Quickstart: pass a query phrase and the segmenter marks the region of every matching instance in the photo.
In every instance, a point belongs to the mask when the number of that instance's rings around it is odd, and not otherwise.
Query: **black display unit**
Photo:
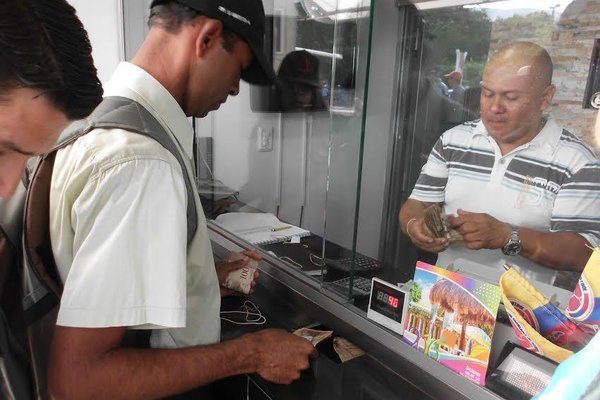
[[[487,387],[505,398],[513,400],[528,400],[542,391],[549,383],[558,364],[550,359],[530,351],[512,342],[507,342],[501,353],[496,367],[488,376],[486,382]]]

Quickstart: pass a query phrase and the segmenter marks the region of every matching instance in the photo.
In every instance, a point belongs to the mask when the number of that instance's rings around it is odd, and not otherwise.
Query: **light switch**
[[[273,150],[273,134],[274,136],[273,127],[269,128],[259,127],[258,130],[258,150],[262,152],[269,152]]]

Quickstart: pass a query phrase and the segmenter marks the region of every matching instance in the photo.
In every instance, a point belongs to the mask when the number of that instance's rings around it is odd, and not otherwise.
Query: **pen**
[[[285,230],[291,228],[291,226],[287,225],[289,226],[274,227],[270,230],[273,232],[277,232],[283,230]]]

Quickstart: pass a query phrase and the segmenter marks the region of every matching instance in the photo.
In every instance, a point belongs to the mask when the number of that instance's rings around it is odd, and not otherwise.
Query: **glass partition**
[[[381,253],[389,281],[405,281],[412,276],[416,259],[436,263],[439,256],[415,248],[407,237],[401,233],[398,223],[398,211],[410,195],[435,143],[446,130],[461,124],[477,124],[480,118],[481,81],[484,69],[489,59],[502,46],[518,41],[532,42],[544,48],[553,60],[553,81],[556,91],[544,119],[550,118],[598,152],[599,147],[594,138],[593,128],[596,114],[593,95],[599,91],[597,81],[600,2],[583,0],[537,1],[404,1],[399,5],[406,25],[412,26],[407,35],[399,36],[397,101],[394,149],[389,156],[389,183],[387,197],[389,201],[384,212],[387,216],[383,229],[384,241]],[[549,268],[555,276],[541,281],[540,288],[546,283],[571,290],[580,274],[568,271],[556,271]],[[464,269],[481,275],[496,283],[502,270],[490,270],[484,265],[465,262]],[[524,198],[537,193],[544,196],[543,190],[523,182],[523,186],[532,187]],[[538,179],[530,168],[523,172],[532,181]],[[548,213],[542,229],[548,229],[550,218]],[[542,203],[534,212],[545,212]],[[482,194],[475,191],[470,194],[475,199]],[[495,258],[506,257],[498,249]],[[597,219],[600,209],[589,214]],[[508,257],[508,262],[527,262]],[[585,232],[585,228],[580,226],[579,232]]]
[[[593,129],[599,95],[598,52],[600,1],[535,0],[531,1],[474,2],[445,0],[423,1],[371,2],[364,0],[265,0],[268,30],[267,49],[279,78],[278,86],[258,87],[243,84],[239,95],[205,118],[196,121],[198,182],[207,218],[250,241],[266,241],[258,246],[285,261],[289,267],[309,276],[327,293],[341,294],[348,302],[365,309],[368,299],[358,286],[375,275],[393,283],[411,280],[417,259],[436,264],[438,256],[418,250],[400,230],[398,212],[410,194],[434,144],[445,130],[480,118],[481,76],[489,59],[501,46],[516,41],[532,41],[546,49],[554,62],[553,82],[557,89],[549,111],[557,123],[595,149]],[[560,271],[553,284],[571,289],[578,274]],[[231,213],[243,218],[243,213],[267,214],[248,224],[227,221]]]
[[[358,195],[360,191],[360,176],[368,78],[371,11],[371,2],[367,0],[308,0],[294,1],[263,1],[267,15],[267,50],[278,78],[278,84],[264,87],[242,84],[240,93],[206,118],[196,120],[198,185],[207,217],[220,226],[280,258],[292,268],[310,277],[328,293],[336,293],[343,298],[353,299],[349,286],[352,282]]]

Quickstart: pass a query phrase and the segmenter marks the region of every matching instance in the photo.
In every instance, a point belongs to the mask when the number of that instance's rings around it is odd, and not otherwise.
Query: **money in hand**
[[[316,347],[319,343],[325,340],[330,337],[333,333],[333,331],[327,331],[319,330],[308,328],[300,328],[292,333],[298,336],[302,337],[310,341],[312,345]]]
[[[463,239],[462,235],[456,230],[449,228],[449,224],[447,215],[443,214],[441,208],[438,204],[434,204],[425,210],[424,217],[424,224],[427,232],[430,236],[438,238],[446,238],[453,242],[458,241],[462,241]]]
[[[253,259],[249,259],[247,265],[237,270],[235,270],[229,273],[222,285],[227,288],[236,291],[246,294],[250,292],[256,271],[258,267],[258,262]],[[247,256],[241,253],[232,253],[229,259],[230,262],[242,259]]]

